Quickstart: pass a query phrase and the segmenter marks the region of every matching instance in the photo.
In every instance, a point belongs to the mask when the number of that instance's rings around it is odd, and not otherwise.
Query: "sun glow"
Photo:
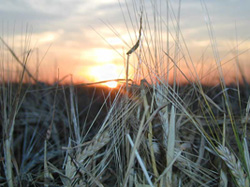
[[[114,64],[106,64],[104,65],[91,67],[90,72],[89,70],[89,75],[95,82],[104,81],[108,81],[108,82],[102,83],[110,88],[114,88],[117,87],[118,84],[117,81],[113,81],[111,80],[118,79],[120,76],[120,72],[119,74],[118,66]],[[109,81],[110,79],[111,81]]]
[[[96,62],[99,63],[108,63],[108,64],[112,62],[116,59],[119,59],[120,57],[115,50],[103,48],[92,48],[94,49],[86,50],[81,52],[81,59],[85,60],[92,59]]]
[[[116,88],[118,84],[118,82],[116,81],[110,81],[104,84],[110,88]]]

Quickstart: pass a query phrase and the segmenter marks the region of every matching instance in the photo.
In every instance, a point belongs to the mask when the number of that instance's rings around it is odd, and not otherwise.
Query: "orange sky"
[[[0,15],[4,16],[2,26],[1,36],[14,50],[21,59],[25,48],[34,50],[27,65],[34,75],[39,66],[39,80],[53,82],[59,68],[59,78],[72,74],[74,82],[92,82],[112,79],[125,78],[126,53],[137,41],[139,28],[140,8],[143,7],[143,32],[139,48],[130,56],[130,78],[135,79],[137,69],[141,68],[140,75],[144,74],[146,78],[157,76],[161,79],[166,78],[167,59],[165,53],[167,49],[167,34],[169,34],[169,54],[176,62],[180,68],[190,80],[194,78],[193,66],[196,68],[197,73],[204,83],[210,83],[219,79],[215,77],[216,72],[216,64],[213,52],[218,52],[220,61],[223,65],[224,75],[227,82],[235,81],[235,77],[239,72],[237,61],[248,80],[250,80],[249,71],[250,65],[249,60],[249,51],[245,52],[250,46],[249,38],[250,32],[250,16],[249,12],[250,2],[243,2],[229,1],[225,2],[213,1],[205,2],[209,12],[208,15],[199,1],[187,0],[180,5],[180,13],[179,30],[177,24],[179,5],[177,1],[169,1],[169,14],[167,14],[167,2],[155,0],[153,5],[148,1],[120,1],[112,0],[106,1],[96,0],[89,2],[76,1],[70,3],[66,1],[54,1],[49,5],[42,2],[36,3],[26,0],[14,3],[4,0],[0,8]],[[2,50],[2,62],[4,62],[5,70],[14,71],[8,63],[15,63],[7,54],[6,50]],[[205,17],[210,15],[213,37],[211,38],[206,24],[209,19]],[[156,64],[158,64],[159,75],[156,75]],[[167,27],[167,15],[169,15],[169,24]],[[211,44],[215,44],[215,48],[211,48]],[[174,66],[171,61],[169,67]],[[242,54],[237,58],[237,54]],[[137,64],[141,62],[141,67]]]

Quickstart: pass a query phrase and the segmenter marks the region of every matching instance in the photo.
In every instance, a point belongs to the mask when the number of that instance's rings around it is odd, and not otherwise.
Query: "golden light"
[[[114,64],[103,64],[105,65],[97,66],[90,67],[89,76],[90,78],[96,82],[102,81],[109,81],[108,82],[102,84],[105,85],[111,88],[113,88],[117,87],[118,83],[115,81],[110,81],[107,80],[111,80],[118,79],[120,76],[120,74],[118,66]]]
[[[84,60],[92,59],[94,61],[98,63],[110,63],[117,58],[119,58],[119,56],[116,51],[115,51],[111,49],[101,48],[91,48],[93,49],[86,50],[81,52],[81,59]]]
[[[110,81],[104,84],[110,88],[116,88],[118,84],[118,82],[116,81]]]
[[[45,35],[41,38],[40,38],[39,42],[42,43],[46,43],[51,42],[56,38],[55,35],[56,34],[51,33],[48,33],[44,34]]]

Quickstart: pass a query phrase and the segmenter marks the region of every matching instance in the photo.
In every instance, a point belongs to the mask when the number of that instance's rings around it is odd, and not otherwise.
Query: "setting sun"
[[[104,84],[110,88],[116,88],[118,84],[118,82],[116,81],[110,81]]]
[[[117,87],[118,83],[115,81],[113,81],[112,80],[117,79],[121,77],[121,72],[123,67],[121,65],[121,67],[114,64],[106,64],[99,66],[95,66],[91,67],[89,73],[89,77],[96,82],[103,81],[109,81],[108,82],[102,84],[105,85],[111,88],[113,88]]]

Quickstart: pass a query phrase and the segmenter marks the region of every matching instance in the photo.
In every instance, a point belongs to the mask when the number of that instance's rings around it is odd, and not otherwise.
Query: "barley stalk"
[[[158,178],[159,174],[157,168],[156,161],[154,153],[153,144],[153,127],[152,122],[149,122],[149,130],[148,135],[149,147],[151,159],[153,171],[156,178],[157,176]],[[143,83],[145,81],[141,81],[141,91],[143,99],[144,104],[144,108],[149,108],[149,105],[147,100],[146,93]],[[148,110],[146,115],[147,119],[151,118],[150,117],[150,113]]]
[[[129,72],[129,58],[131,54],[135,51],[136,51],[136,50],[139,46],[141,40],[142,26],[142,13],[141,11],[140,22],[139,35],[138,39],[136,43],[127,53],[127,57],[126,72],[126,90],[128,93],[128,80],[129,80],[128,78],[129,74],[128,76]]]
[[[238,186],[243,187],[245,186],[245,182],[246,182],[244,171],[241,165],[242,165],[239,159],[238,162],[235,157],[229,150],[227,147],[220,145],[217,148],[217,150],[221,159],[225,162],[227,166],[230,170],[238,185]]]
[[[5,167],[5,173],[8,185],[10,187],[14,186],[13,179],[13,172],[12,170],[13,166],[12,161],[12,157],[14,157],[11,150],[12,148],[13,139],[13,135],[15,124],[16,117],[18,110],[18,108],[22,100],[21,93],[24,76],[28,59],[28,58],[30,54],[30,50],[27,54],[24,61],[22,62],[19,60],[14,52],[4,41],[0,36],[0,39],[12,55],[22,66],[23,68],[22,72],[18,86],[18,89],[15,95],[14,99],[13,104],[11,107],[10,113],[8,117],[4,115],[4,129],[3,127],[4,134],[3,132],[4,138],[4,147]],[[6,100],[3,102],[7,102]]]
[[[124,187],[127,186],[128,178],[129,178],[129,174],[131,169],[134,164],[134,159],[136,155],[136,151],[139,146],[141,142],[141,136],[143,132],[145,124],[144,125],[146,115],[148,111],[149,108],[145,108],[140,124],[138,132],[136,136],[136,139],[132,150],[129,156],[130,156],[128,166],[127,165],[127,170],[124,177],[123,185]]]
[[[99,134],[98,133],[94,139],[93,138],[93,143],[87,146],[81,153],[77,155],[77,161],[80,163],[82,163],[86,158],[95,154],[96,153],[102,148],[110,141],[110,138],[109,131],[108,130],[104,131],[101,135]]]

